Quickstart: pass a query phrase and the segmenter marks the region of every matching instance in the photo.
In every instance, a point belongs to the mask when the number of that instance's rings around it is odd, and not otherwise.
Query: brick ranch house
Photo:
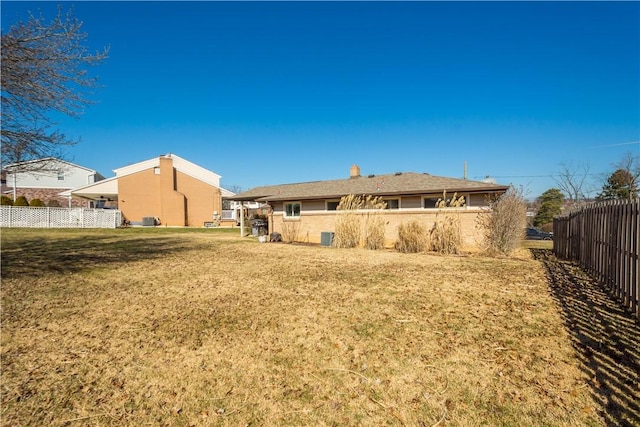
[[[440,210],[435,205],[438,199],[442,198],[444,190],[450,198],[454,193],[465,198],[465,207],[450,209],[460,216],[464,247],[477,247],[482,236],[476,226],[476,217],[487,208],[489,199],[500,195],[508,190],[508,186],[491,183],[436,176],[424,173],[401,173],[361,176],[358,165],[352,165],[350,172],[350,177],[346,179],[310,182],[257,187],[230,198],[239,201],[251,201],[270,204],[272,213],[269,218],[269,231],[283,233],[284,228],[293,226],[297,228],[298,240],[303,242],[320,243],[323,232],[333,232],[337,213],[336,209],[341,197],[351,194],[380,196],[387,204],[387,208],[381,212],[386,222],[385,236],[387,246],[392,246],[397,238],[397,229],[399,225],[417,219],[431,229]]]
[[[207,223],[219,224],[222,210],[222,200],[235,194],[220,187],[220,175],[203,168],[176,155],[171,153],[113,170],[116,177],[109,178],[95,184],[81,187],[68,192],[75,199],[91,200],[96,202],[107,201],[107,206],[117,207],[131,224],[143,224],[143,218],[157,218],[160,224],[167,226],[177,226],[202,227]]]

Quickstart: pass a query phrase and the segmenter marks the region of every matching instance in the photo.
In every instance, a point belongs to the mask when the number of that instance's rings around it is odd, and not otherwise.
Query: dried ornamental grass
[[[381,197],[368,195],[364,201],[364,207],[365,211],[364,216],[364,247],[373,250],[383,249],[385,244],[385,221],[380,212],[387,208],[387,203],[383,201]]]
[[[384,247],[384,222],[379,216],[378,211],[385,208],[386,204],[380,197],[368,195],[364,196],[350,194],[341,198],[337,208],[337,214],[335,226],[334,246],[340,248],[352,248],[360,246],[362,240],[364,247],[371,249],[379,249]]]
[[[352,248],[357,247],[360,241],[360,235],[361,231],[360,222],[355,212],[356,210],[361,208],[362,204],[362,197],[350,194],[346,196],[342,197],[337,207],[337,213],[335,225],[335,231],[333,245],[338,248]]]
[[[441,254],[455,254],[459,253],[462,242],[461,224],[459,216],[455,212],[441,211],[436,216],[436,220],[430,234],[430,249]],[[457,197],[456,192],[451,199],[446,199],[446,190],[441,198],[436,203],[436,207],[440,209],[453,208],[459,208],[465,206],[465,200],[464,196]]]
[[[426,251],[428,244],[428,236],[425,227],[416,220],[414,220],[404,224],[400,224],[398,227],[398,238],[395,244],[396,251],[397,250],[404,253],[418,253]]]

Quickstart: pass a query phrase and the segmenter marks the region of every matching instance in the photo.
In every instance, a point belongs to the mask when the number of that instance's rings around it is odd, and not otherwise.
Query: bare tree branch
[[[569,201],[573,204],[577,204],[585,200],[587,191],[586,186],[590,168],[588,163],[577,164],[577,165],[562,162],[559,166],[559,169],[552,177],[560,189],[565,195],[568,201]]]
[[[1,35],[1,89],[2,121],[1,138],[2,142],[1,159],[4,165],[60,155],[61,147],[77,143],[55,129],[56,124],[50,117],[51,113],[56,112],[76,117],[82,114],[86,106],[92,103],[90,99],[91,90],[97,87],[97,79],[89,76],[86,67],[98,64],[107,57],[108,49],[90,55],[84,45],[86,34],[81,31],[82,22],[73,17],[72,11],[65,13],[60,6],[57,15],[48,25],[43,18],[30,15],[27,23],[19,22]]]

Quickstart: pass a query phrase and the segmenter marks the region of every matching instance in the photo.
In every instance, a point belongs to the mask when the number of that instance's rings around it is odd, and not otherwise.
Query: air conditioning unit
[[[321,246],[325,246],[329,247],[332,246],[334,237],[334,233],[332,232],[321,232]]]
[[[155,226],[155,218],[153,217],[143,217],[142,220],[142,225],[145,226]]]

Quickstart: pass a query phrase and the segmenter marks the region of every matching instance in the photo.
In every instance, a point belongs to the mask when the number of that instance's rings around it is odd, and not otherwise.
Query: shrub
[[[18,196],[15,200],[13,204],[13,206],[29,206],[29,204],[25,196]]]
[[[45,207],[45,203],[40,199],[37,198],[33,199],[29,202],[29,206],[34,207]]]
[[[526,213],[527,206],[521,190],[519,190],[514,187],[510,187],[505,193],[496,200],[490,203],[490,210],[486,213],[480,215],[478,219],[485,241],[486,248],[489,253],[495,253],[507,255],[520,246],[521,241],[524,237],[525,229],[527,224]]]
[[[415,253],[424,252],[427,248],[428,238],[426,228],[416,220],[414,220],[404,224],[400,224],[398,228],[398,238],[395,244],[396,251],[397,250],[404,253]]]
[[[430,234],[430,249],[441,254],[455,254],[459,253],[462,242],[462,237],[460,219],[458,214],[454,212],[439,211],[436,216],[436,220]],[[436,203],[436,207],[441,209],[448,208],[459,208],[465,206],[465,200],[463,196],[458,197],[456,192],[451,199],[446,199],[446,190],[441,198]]]
[[[61,207],[61,206],[60,202],[56,199],[51,199],[47,202],[47,206],[50,207]]]
[[[13,199],[8,196],[4,195],[2,195],[0,199],[0,205],[12,206],[13,204]]]
[[[294,242],[298,240],[300,230],[300,226],[301,226],[299,221],[283,221],[282,228],[282,236],[285,242]]]

